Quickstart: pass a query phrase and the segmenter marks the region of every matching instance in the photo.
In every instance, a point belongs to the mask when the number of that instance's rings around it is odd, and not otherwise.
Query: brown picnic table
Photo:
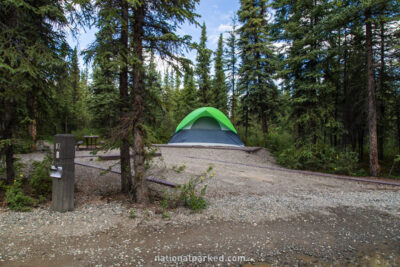
[[[99,136],[97,135],[91,135],[89,136],[84,136],[85,141],[86,145],[86,149],[96,149],[97,147],[97,141],[99,138]]]

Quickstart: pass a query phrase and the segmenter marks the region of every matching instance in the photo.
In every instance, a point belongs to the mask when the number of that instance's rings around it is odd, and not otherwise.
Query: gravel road
[[[163,177],[170,181],[182,184],[194,175],[201,174],[211,165],[215,171],[215,177],[209,181],[206,197],[209,205],[202,213],[192,213],[184,208],[169,210],[170,218],[164,218],[157,203],[144,207],[131,203],[125,196],[118,193],[120,177],[112,173],[102,174],[101,170],[76,165],[76,180],[75,211],[66,213],[53,213],[47,204],[27,213],[13,212],[4,208],[0,209],[0,258],[0,266],[78,266],[175,265],[175,262],[155,262],[156,256],[203,255],[225,256],[224,261],[217,262],[207,261],[211,265],[217,264],[237,266],[246,262],[262,262],[281,265],[313,265],[322,266],[355,264],[381,266],[395,266],[400,264],[400,188],[314,176],[247,166],[242,164],[276,167],[273,159],[265,149],[252,154],[241,151],[211,149],[177,148],[161,147],[162,158],[155,158],[148,175]],[[96,157],[81,157],[89,155],[87,151],[78,151],[76,161],[119,170],[118,161],[98,161]],[[25,162],[41,159],[43,153],[20,155]],[[245,260],[227,262],[228,255],[244,256]],[[183,165],[185,170],[178,173],[172,169]],[[135,211],[135,219],[129,216],[131,210]]]

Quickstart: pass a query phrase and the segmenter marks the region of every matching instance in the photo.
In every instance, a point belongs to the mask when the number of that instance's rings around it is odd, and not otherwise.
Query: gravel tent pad
[[[202,173],[212,165],[216,175],[209,181],[206,196],[208,208],[200,213],[192,213],[184,207],[168,210],[169,218],[164,218],[158,203],[145,207],[129,202],[126,197],[117,193],[119,189],[119,176],[112,173],[101,175],[101,170],[82,167],[76,167],[76,207],[73,212],[63,213],[52,212],[47,204],[27,213],[13,212],[0,207],[0,240],[4,246],[0,246],[0,265],[11,266],[56,266],[75,266],[124,264],[129,265],[159,265],[154,262],[155,255],[179,255],[191,253],[212,254],[216,252],[227,255],[245,255],[257,262],[293,265],[318,262],[342,266],[346,263],[360,263],[378,257],[380,261],[390,262],[388,266],[398,266],[400,257],[400,206],[400,191],[396,187],[340,180],[294,173],[270,170],[239,165],[225,164],[220,160],[276,167],[274,160],[265,148],[253,153],[236,150],[229,151],[214,149],[207,149],[160,147],[162,158],[154,158],[149,173],[154,176],[164,175],[169,182],[184,183],[192,176]],[[94,165],[119,169],[118,161],[98,161],[96,157],[83,157],[75,159]],[[37,154],[20,155],[21,159],[34,160],[44,156]],[[182,165],[186,167],[180,172],[173,170]],[[84,151],[78,151],[77,156],[89,155]],[[132,209],[135,213],[134,219],[130,216]]]

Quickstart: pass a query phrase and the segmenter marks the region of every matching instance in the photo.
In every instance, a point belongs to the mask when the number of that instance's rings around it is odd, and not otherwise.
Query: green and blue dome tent
[[[211,107],[202,107],[193,111],[184,118],[177,127],[176,130],[169,143],[175,145],[194,145],[213,146],[217,145],[224,146],[245,146],[238,136],[236,130],[230,121],[222,112],[215,108]]]

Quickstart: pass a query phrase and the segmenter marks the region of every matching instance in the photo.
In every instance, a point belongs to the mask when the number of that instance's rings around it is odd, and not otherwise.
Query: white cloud
[[[219,35],[220,34],[211,34],[210,36],[209,34],[209,39],[212,44],[215,45],[218,43]]]
[[[220,24],[218,27],[218,31],[223,32],[224,32],[232,30],[232,26],[228,24]]]

